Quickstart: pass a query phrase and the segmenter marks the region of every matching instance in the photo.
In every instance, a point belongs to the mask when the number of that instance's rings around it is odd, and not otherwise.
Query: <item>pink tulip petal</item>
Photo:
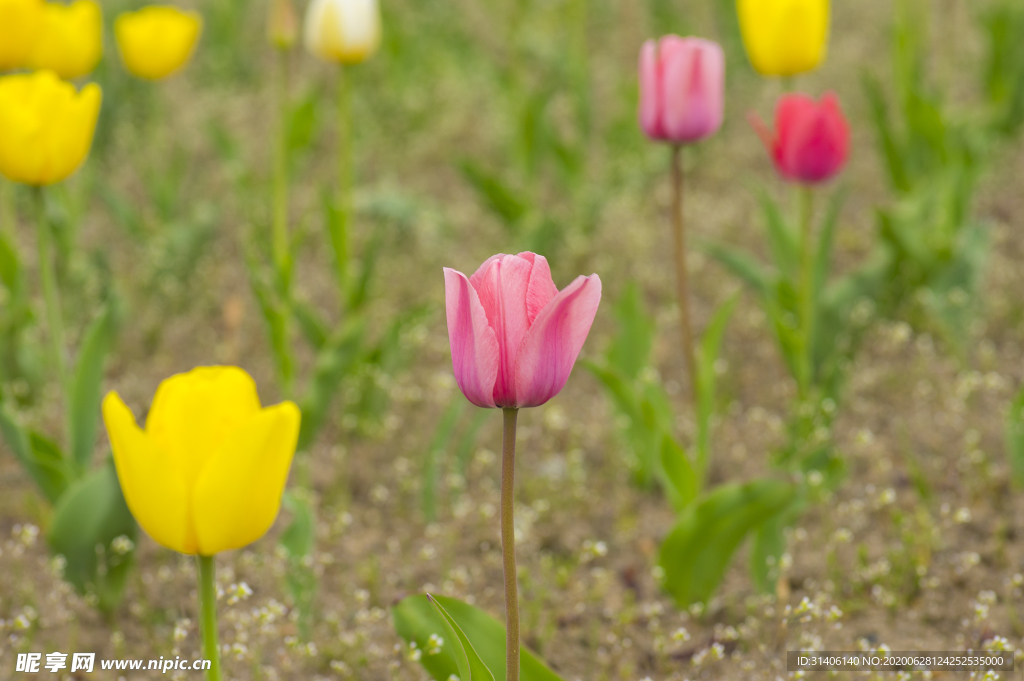
[[[555,396],[565,385],[594,321],[601,297],[601,280],[595,273],[589,277],[581,276],[560,292],[540,313],[525,338],[516,358],[516,385],[517,407],[539,406]]]
[[[653,40],[647,40],[641,50],[639,64],[640,101],[639,114],[640,127],[648,137],[655,140],[662,139],[664,134],[660,120],[660,87],[658,51],[657,43]]]
[[[545,257],[531,252],[523,252],[517,255],[531,262],[533,266],[528,284],[526,305],[527,305],[528,322],[532,325],[538,315],[557,294],[558,290],[553,281],[549,265]]]
[[[478,295],[467,277],[463,273],[444,267],[446,294],[446,313],[455,379],[460,388],[470,402],[479,407],[495,407],[493,394],[499,363],[499,347],[495,332],[488,324],[487,317]]]
[[[520,256],[506,255],[498,259],[493,259],[487,269],[473,282],[490,327],[496,335],[500,359],[493,394],[494,403],[499,407],[514,406],[516,402],[515,365],[516,352],[530,327],[527,308],[527,294],[533,264]]]
[[[691,143],[713,134],[720,128],[723,117],[725,62],[724,53],[720,46],[713,42],[696,38],[685,38],[666,56],[663,50],[662,100],[664,105],[663,126],[667,137],[679,143]]]

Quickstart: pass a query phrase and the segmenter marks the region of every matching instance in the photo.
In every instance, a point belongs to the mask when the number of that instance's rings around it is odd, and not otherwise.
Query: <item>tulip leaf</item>
[[[684,449],[670,436],[666,434],[662,439],[661,454],[662,467],[669,482],[672,500],[676,511],[680,511],[687,507],[697,495],[699,483],[697,475]]]
[[[451,644],[445,648],[454,659],[459,670],[458,678],[462,681],[494,681],[494,676],[483,662],[471,643],[457,623],[438,602],[433,596],[427,594],[428,599],[441,619],[446,635],[445,640]]]
[[[664,587],[675,599],[680,607],[687,607],[695,602],[704,602],[711,597],[723,578],[733,555],[747,536],[765,522],[788,507],[796,494],[793,485],[783,481],[771,479],[760,479],[745,484],[733,483],[723,485],[705,494],[685,509],[661,546],[659,563],[664,572]]]
[[[786,549],[785,529],[793,524],[806,507],[802,497],[796,497],[785,509],[767,518],[754,532],[754,538],[750,556],[752,576],[757,587],[763,593],[773,593],[778,579],[781,574],[779,567],[782,556]]]
[[[43,494],[52,503],[56,503],[67,487],[71,479],[66,463],[58,447],[38,434],[31,433],[19,426],[4,405],[0,402],[0,435]]]
[[[94,594],[102,611],[110,611],[120,600],[132,562],[132,547],[136,537],[136,524],[125,502],[112,461],[71,485],[55,506],[53,522],[48,537],[52,551],[66,558],[64,576],[81,594]]]
[[[486,170],[479,164],[471,160],[465,160],[458,165],[464,178],[477,193],[483,203],[500,219],[510,235],[515,236],[519,234],[522,221],[529,210],[529,202],[514,189],[510,187],[497,175]]]
[[[700,342],[698,349],[698,409],[697,466],[699,486],[703,485],[704,477],[709,464],[712,421],[714,415],[717,387],[717,370],[716,365],[720,357],[721,344],[727,326],[739,300],[739,293],[735,295],[717,309]]]
[[[292,557],[301,558],[312,553],[315,540],[315,516],[313,508],[307,500],[288,491],[285,491],[282,498],[282,503],[293,515],[292,521],[280,538],[279,544],[285,548]]]
[[[325,422],[329,408],[338,390],[341,381],[360,357],[365,326],[361,321],[348,326],[347,330],[335,334],[318,354],[314,370],[306,395],[301,404],[302,416],[298,446],[298,451],[304,451],[310,446]]]
[[[505,628],[496,620],[482,610],[453,598],[438,596],[415,595],[405,598],[391,610],[396,632],[410,644],[414,643],[421,652],[420,662],[435,681],[448,681],[453,674],[461,679],[459,667],[450,653],[446,654],[449,644],[443,617],[431,602],[431,597],[437,603],[465,635],[466,640],[479,656],[483,664],[493,675],[494,681],[505,681]],[[561,681],[559,677],[525,647],[521,649],[521,681]],[[445,637],[446,641],[440,652],[432,654],[430,640],[432,634]]]
[[[1024,488],[1024,388],[1018,393],[1010,407],[1006,423],[1006,440],[1014,482],[1017,487]]]
[[[635,379],[648,364],[655,331],[655,324],[645,311],[640,288],[635,282],[631,282],[613,309],[619,332],[612,341],[606,355],[608,365],[615,368],[630,379]]]
[[[98,429],[104,364],[113,343],[114,331],[112,308],[108,305],[100,313],[86,331],[78,357],[69,397],[69,437],[72,460],[79,471],[87,470],[91,461]]]

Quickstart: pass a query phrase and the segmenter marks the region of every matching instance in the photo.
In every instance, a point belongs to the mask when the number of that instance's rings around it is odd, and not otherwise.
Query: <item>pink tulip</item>
[[[601,298],[601,281],[597,275],[581,276],[560,292],[554,284],[546,258],[530,252],[517,255],[499,254],[488,258],[470,278],[458,271],[445,267],[446,311],[454,373],[457,384],[470,402],[481,407],[521,408],[539,406],[558,394],[565,384],[590,330]]]
[[[820,183],[829,180],[844,167],[850,152],[850,127],[840,107],[838,97],[830,91],[818,102],[809,96],[797,93],[784,95],[777,104],[775,118],[775,131],[770,130],[756,115],[751,115],[750,122],[761,137],[772,158],[778,172],[788,180],[806,184]]]
[[[681,38],[672,34],[661,39],[660,44],[651,39],[643,45],[640,56],[640,126],[650,139],[680,144],[696,142],[717,132],[723,122],[725,77],[725,59],[723,49],[715,42],[693,37]]]

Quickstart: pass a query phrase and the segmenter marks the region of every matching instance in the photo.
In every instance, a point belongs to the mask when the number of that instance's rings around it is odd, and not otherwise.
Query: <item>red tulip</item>
[[[457,384],[470,402],[481,407],[517,408],[539,406],[555,396],[564,387],[591,327],[601,298],[601,281],[597,275],[581,276],[560,292],[554,285],[546,258],[525,251],[517,255],[498,254],[485,261],[471,278],[451,268],[444,268],[446,291],[446,312],[454,372]]]
[[[788,94],[779,99],[776,110],[774,133],[753,113],[750,117],[750,122],[761,137],[770,154],[779,173],[789,180],[806,184],[812,184],[827,181],[840,171],[848,159],[850,148],[850,132],[849,125],[840,107],[838,97],[832,92],[824,94],[819,103],[805,94]]]
[[[640,81],[640,126],[650,139],[681,144],[696,142],[717,132],[722,123],[724,108],[725,62],[723,49],[715,42],[692,37],[684,38],[670,34],[659,41],[648,40],[641,50],[639,69]]]

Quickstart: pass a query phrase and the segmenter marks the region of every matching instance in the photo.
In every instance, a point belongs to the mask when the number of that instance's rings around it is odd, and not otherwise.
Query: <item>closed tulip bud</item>
[[[95,68],[103,55],[103,38],[102,13],[99,5],[91,0],[78,0],[70,5],[47,2],[44,7],[42,29],[30,55],[29,64],[32,68],[52,70],[64,79],[74,79],[90,74]]]
[[[377,0],[312,0],[305,19],[304,36],[306,47],[312,54],[321,59],[344,64],[353,64],[363,62],[378,49],[381,38],[381,20]]]
[[[28,63],[31,52],[42,26],[44,6],[43,0],[0,0],[0,71],[10,70],[25,67]]]
[[[203,24],[201,15],[192,11],[184,11],[172,6],[158,6],[154,5],[132,12],[123,13],[117,17],[114,28],[121,59],[127,70],[137,77],[149,80],[159,80],[174,74],[186,65],[192,56],[201,33]]]
[[[723,50],[717,43],[697,38],[681,38],[670,34],[657,43],[652,40],[645,43],[641,51],[639,67],[640,87],[640,126],[650,139],[678,144],[693,143],[717,132],[722,123],[724,108],[725,62]]]
[[[291,0],[270,0],[268,8],[267,36],[270,43],[275,47],[282,50],[288,50],[292,48],[297,40],[298,30],[298,21],[294,7]]]
[[[0,78],[0,173],[13,181],[36,186],[50,185],[68,178],[84,161],[91,146],[102,99],[100,87],[91,83],[78,92],[74,85],[60,80],[53,72],[41,71],[36,73],[12,75]]]
[[[844,167],[850,153],[850,132],[849,125],[841,109],[837,96],[833,93],[826,93],[818,103],[811,97],[801,94],[789,94],[780,98],[776,110],[774,131],[770,130],[757,116],[751,115],[751,122],[762,138],[779,173],[788,180],[806,184],[812,184],[827,181],[835,175]]]
[[[554,397],[565,385],[594,320],[601,296],[601,281],[597,275],[581,276],[560,292],[555,287],[546,258],[528,251],[517,255],[496,255],[484,262],[472,277],[445,267],[446,313],[454,372],[457,384],[470,402],[481,407],[521,408],[539,406]]]
[[[109,435],[118,477],[127,503],[136,520],[155,541],[180,553],[206,556],[246,546],[264,535],[276,518],[297,441],[300,421],[300,410],[290,401],[262,409],[254,382],[246,372],[234,367],[203,367],[166,379],[158,388],[143,429],[138,426],[131,411],[116,393],[109,393],[102,403],[103,418]]]
[[[742,36],[748,56],[755,69],[764,75],[773,76],[791,76],[815,69],[824,58],[828,41],[830,5],[828,0],[736,0]]]

